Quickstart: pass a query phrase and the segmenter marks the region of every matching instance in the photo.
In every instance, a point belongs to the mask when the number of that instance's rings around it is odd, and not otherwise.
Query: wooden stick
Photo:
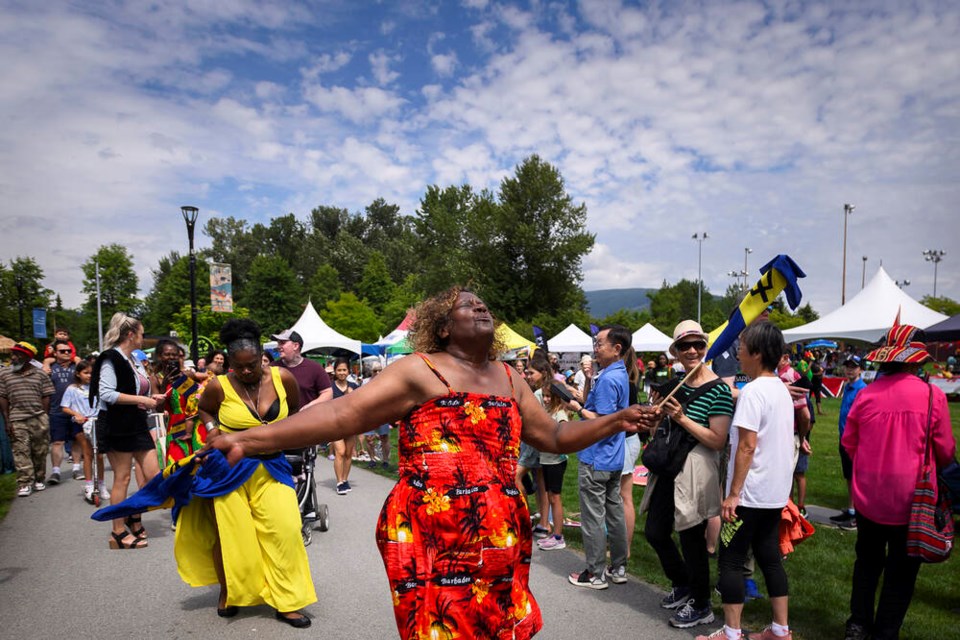
[[[686,382],[699,371],[700,367],[705,363],[701,360],[682,380],[669,394],[658,403],[657,408],[661,409],[669,399],[673,397],[680,388]]]

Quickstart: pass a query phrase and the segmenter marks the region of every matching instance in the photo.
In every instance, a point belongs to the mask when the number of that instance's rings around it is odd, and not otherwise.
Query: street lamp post
[[[846,258],[847,236],[847,222],[848,216],[855,210],[855,205],[844,204],[843,246],[842,263],[842,294],[841,305],[845,304],[846,274]]]
[[[745,251],[744,266],[742,274],[743,278],[743,292],[746,292],[748,285],[748,278],[749,274],[748,265],[748,255],[754,251],[750,248],[745,246],[744,253]]]
[[[740,290],[741,294],[745,290],[746,286],[746,280],[747,274],[745,270],[742,271],[732,270],[727,272],[728,276],[735,278],[736,287]],[[741,278],[743,278],[743,282],[741,285]]]
[[[866,265],[868,258],[865,254],[862,258],[863,265],[862,272],[862,276],[861,291],[865,286],[865,273]]]
[[[23,317],[24,295],[23,288],[24,290],[24,279],[21,274],[17,274],[14,279],[15,286],[17,290],[17,300],[19,319],[19,340],[25,340],[24,332]]]
[[[895,280],[895,284],[900,288],[903,289],[903,287],[908,286],[912,283],[909,279],[905,279],[903,280]]]
[[[946,252],[942,250],[929,249],[922,252],[925,257],[925,261],[933,262],[935,268],[933,288],[933,297],[936,298],[936,289],[938,265],[942,258]]]
[[[698,242],[698,280],[697,313],[697,322],[700,323],[701,315],[702,277],[701,279],[702,267],[702,242],[708,238],[707,232],[697,233],[692,235],[692,238]]]
[[[198,361],[198,333],[197,314],[198,316],[196,289],[196,258],[194,248],[194,231],[199,209],[192,206],[181,206],[181,212],[187,227],[189,244],[189,265],[190,287],[191,319],[191,335],[190,354],[195,366]]]

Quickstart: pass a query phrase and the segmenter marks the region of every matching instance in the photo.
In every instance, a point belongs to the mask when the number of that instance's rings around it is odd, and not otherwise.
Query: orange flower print
[[[483,407],[468,401],[464,404],[463,409],[473,425],[476,425],[480,422],[486,420],[486,414]]]
[[[491,585],[490,581],[478,577],[471,586],[471,590],[478,604],[482,603],[489,591]]]
[[[431,515],[444,512],[450,509],[450,501],[449,496],[436,493],[434,488],[430,487],[425,493],[422,501],[428,505],[426,511],[428,515]]]

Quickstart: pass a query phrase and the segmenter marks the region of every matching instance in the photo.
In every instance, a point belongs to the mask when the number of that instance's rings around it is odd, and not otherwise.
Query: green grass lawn
[[[5,474],[0,475],[0,521],[4,518],[9,511],[13,499],[15,498],[17,486],[15,473]]]

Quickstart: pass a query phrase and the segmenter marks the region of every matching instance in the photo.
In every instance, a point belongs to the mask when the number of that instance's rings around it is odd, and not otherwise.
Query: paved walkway
[[[366,639],[397,638],[384,570],[374,542],[374,526],[380,507],[393,483],[388,479],[356,467],[351,475],[352,494],[340,497],[333,492],[332,462],[318,461],[318,491],[330,509],[330,531],[316,532],[308,553],[319,600],[305,610],[315,623],[309,631],[295,630],[274,620],[272,610],[265,607],[243,609],[237,617],[226,621],[215,616],[218,587],[191,589],[179,579],[173,557],[173,540],[168,511],[144,514],[144,523],[150,535],[148,550],[120,551],[108,549],[109,525],[88,519],[93,509],[82,500],[82,482],[70,480],[27,498],[16,498],[0,530],[0,638],[50,638],[93,639],[131,637],[178,639],[297,638]],[[541,637],[559,640],[577,640],[628,637],[633,640],[690,639],[696,633],[672,629],[667,623],[668,613],[657,606],[662,592],[634,579],[601,592],[575,588],[566,582],[567,573],[582,568],[582,555],[571,550],[545,552],[535,549],[531,583],[546,620]],[[696,629],[700,633],[718,628],[719,622]]]

